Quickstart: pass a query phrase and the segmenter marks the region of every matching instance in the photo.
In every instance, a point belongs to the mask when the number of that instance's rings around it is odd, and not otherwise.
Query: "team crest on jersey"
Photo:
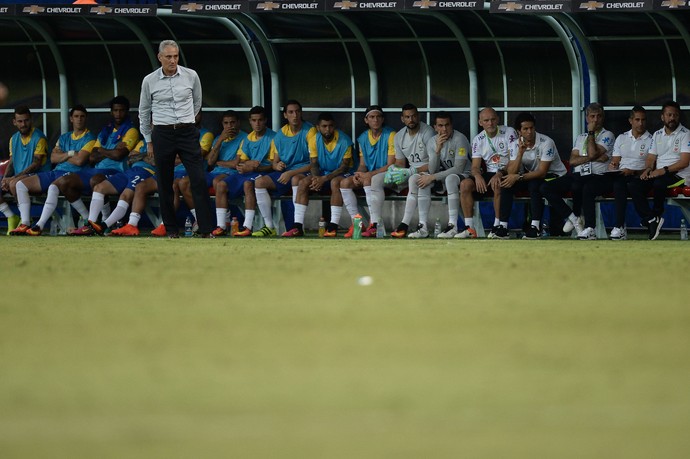
[[[505,148],[505,144],[503,142],[499,142],[498,147],[501,151],[502,150]]]
[[[674,152],[680,152],[680,138],[679,140],[678,138],[674,140],[674,144],[673,149]]]

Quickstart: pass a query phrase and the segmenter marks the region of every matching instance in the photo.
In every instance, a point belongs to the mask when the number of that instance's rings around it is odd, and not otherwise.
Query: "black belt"
[[[163,125],[155,125],[155,128],[169,130],[176,130],[188,128],[192,127],[195,125],[192,123],[177,123],[179,124]]]

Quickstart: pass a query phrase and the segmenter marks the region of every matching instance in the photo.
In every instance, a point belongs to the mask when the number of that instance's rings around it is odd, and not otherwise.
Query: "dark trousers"
[[[670,186],[682,181],[683,179],[674,174],[667,174],[651,180],[633,180],[628,183],[628,190],[636,210],[644,223],[649,222],[652,218],[663,215],[667,189]],[[650,209],[647,198],[651,188],[653,195],[653,207]]]
[[[156,163],[159,200],[162,219],[168,234],[175,234],[179,232],[174,208],[173,195],[173,187],[175,159],[178,154],[185,167],[190,181],[200,234],[209,234],[213,228],[213,221],[203,161],[199,141],[199,132],[196,127],[191,126],[180,129],[169,129],[154,127],[152,135],[152,141],[154,149],[154,158]]]
[[[573,214],[578,215],[583,214],[585,221],[585,227],[594,228],[596,225],[596,218],[595,205],[596,197],[612,191],[613,187],[613,181],[610,175],[587,175],[573,174],[572,196],[573,198]]]
[[[634,181],[640,182],[638,176],[632,175],[625,176],[625,175],[613,175],[613,189],[615,202],[616,224],[615,226],[619,228],[625,226],[625,221],[627,206],[627,200],[629,193],[628,188],[628,184]]]
[[[521,191],[528,190],[530,197],[530,205],[531,219],[541,221],[544,208],[543,196],[539,190],[543,180],[528,180],[530,181],[516,182],[511,188],[501,188],[501,196],[499,217],[500,221],[509,221],[515,193]]]
[[[560,177],[542,182],[540,188],[540,192],[547,200],[552,209],[557,213],[560,218],[560,223],[570,215],[573,212],[564,199],[567,193],[571,191],[573,180],[572,175],[567,174]],[[558,229],[552,227],[552,232],[554,232]]]

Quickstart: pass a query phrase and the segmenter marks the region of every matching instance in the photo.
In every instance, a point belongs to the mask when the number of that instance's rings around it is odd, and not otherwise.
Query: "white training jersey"
[[[516,132],[512,127],[502,126],[498,126],[498,131],[493,138],[489,138],[486,131],[482,131],[473,139],[472,146],[472,159],[477,158],[482,158],[486,164],[487,172],[494,173],[508,165],[510,153],[510,146],[518,137]]]
[[[601,175],[607,172],[610,161],[612,157],[612,152],[615,141],[614,133],[602,128],[595,137],[595,143],[605,148],[608,159],[606,162],[596,162],[589,161],[583,164],[574,167],[573,172],[583,175]],[[578,151],[579,156],[587,156],[587,133],[583,133],[576,138],[573,147],[573,151]]]
[[[679,161],[681,153],[690,153],[690,131],[680,124],[671,134],[666,134],[665,129],[662,128],[654,133],[651,147],[648,153],[656,156],[656,168],[662,168],[665,166],[669,166]],[[690,181],[690,166],[682,170],[675,173],[677,175],[685,179]]]
[[[616,137],[612,155],[614,157],[620,157],[620,161],[618,169],[627,169],[639,171],[645,169],[646,159],[652,143],[652,136],[647,130],[637,138],[633,137],[632,129]]]
[[[527,172],[538,171],[541,162],[546,161],[550,162],[549,168],[546,174],[554,174],[560,177],[566,174],[567,170],[561,159],[554,142],[550,137],[536,132],[535,143],[533,147],[524,151],[521,162],[522,169]],[[517,139],[511,144],[510,151],[510,161],[516,160],[518,155],[519,143]]]
[[[407,159],[411,167],[417,168],[424,165],[428,165],[429,157],[426,146],[429,139],[435,135],[435,130],[425,123],[420,122],[418,131],[415,135],[411,136],[407,127],[403,128],[395,134],[394,140],[395,152],[395,156],[396,160]]]
[[[469,176],[469,172],[471,168],[471,163],[468,159],[470,148],[469,141],[465,135],[454,129],[452,136],[442,144],[438,152],[436,152],[438,135],[431,138],[427,144],[427,151],[429,154],[429,173],[435,175],[436,180],[442,180],[450,174],[455,174],[459,176]]]

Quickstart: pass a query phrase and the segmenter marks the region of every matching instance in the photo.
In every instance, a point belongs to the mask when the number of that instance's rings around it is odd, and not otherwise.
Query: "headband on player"
[[[378,111],[382,116],[384,114],[382,108],[378,105],[371,105],[367,107],[365,111],[365,117],[366,117],[372,112]]]

